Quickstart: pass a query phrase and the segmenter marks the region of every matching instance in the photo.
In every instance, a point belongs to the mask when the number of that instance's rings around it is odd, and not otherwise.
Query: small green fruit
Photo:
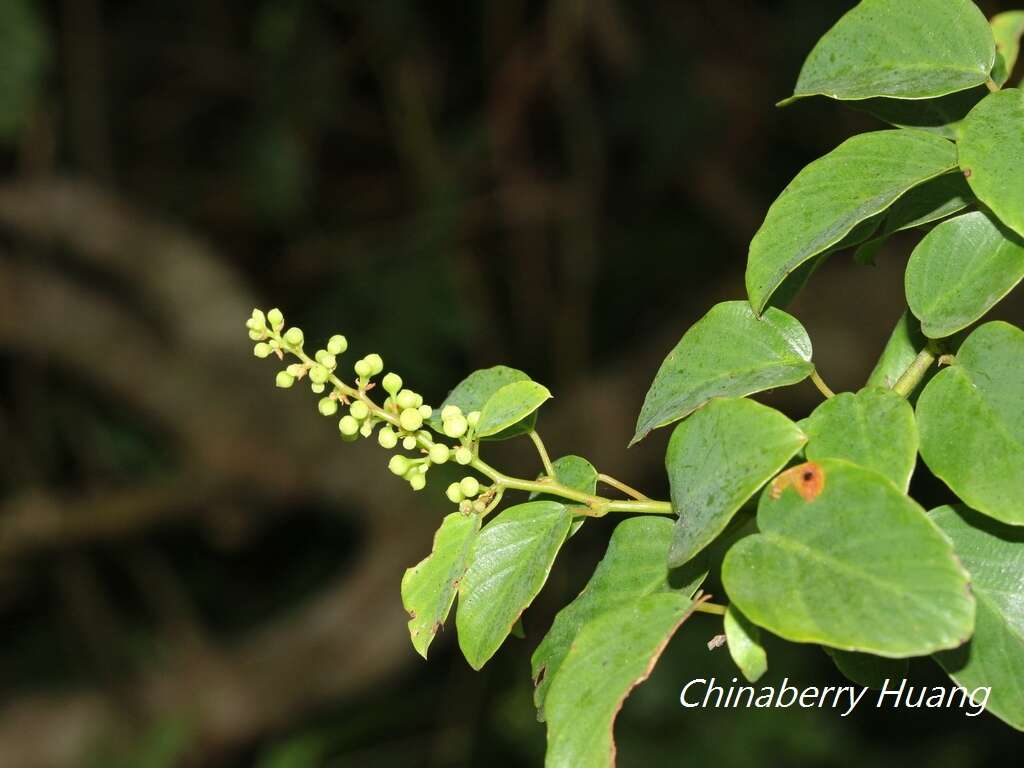
[[[365,420],[361,425],[359,430],[359,434],[364,437],[369,437],[372,433],[373,429],[373,425],[371,420]]]
[[[421,491],[426,485],[426,476],[420,472],[410,477],[409,480],[410,485],[414,491]]]
[[[431,406],[427,405],[420,405],[417,409],[423,418],[425,420],[430,418],[433,414],[433,410]]]
[[[398,476],[404,476],[410,468],[410,464],[408,459],[401,455],[395,455],[391,457],[388,466],[389,470],[394,474]]]
[[[314,382],[310,384],[311,391],[315,394],[322,394],[326,389],[325,385],[321,383],[319,384]]]
[[[320,364],[329,369],[332,370],[336,367],[336,357],[324,348],[316,352],[315,358]]]
[[[417,445],[417,441],[416,437],[412,435],[408,435],[403,438],[402,443],[403,447],[407,450],[411,450],[415,449]]]
[[[416,401],[417,397],[416,393],[408,389],[403,389],[395,396],[395,401],[400,409],[409,409],[416,408],[418,405]]]
[[[457,405],[445,405],[441,412],[441,417],[444,422],[458,416],[462,416],[462,411]]]
[[[417,430],[422,426],[423,418],[415,408],[407,408],[401,412],[399,419],[400,424],[403,429],[409,432],[413,432]]]
[[[383,361],[380,355],[375,353],[368,355],[364,358],[371,368],[371,376],[374,376],[382,372],[384,366]]]
[[[274,331],[279,331],[283,328],[285,320],[283,314],[279,308],[272,308],[267,314],[267,319]]]
[[[381,383],[384,390],[394,397],[402,386],[403,380],[397,373],[390,372],[384,376]]]
[[[342,335],[337,334],[330,337],[326,346],[328,352],[333,355],[341,355],[347,350],[348,346],[347,339]]]
[[[286,343],[293,347],[300,347],[303,343],[304,339],[304,335],[301,329],[297,327],[290,327],[285,333],[283,337]]]
[[[464,499],[459,482],[453,482],[446,488],[446,497],[453,503],[458,504]]]
[[[338,403],[335,399],[328,397],[318,400],[318,409],[321,414],[329,417],[335,415],[338,409]]]
[[[363,379],[368,379],[372,374],[372,366],[364,359],[360,359],[354,365],[354,370],[357,376]]]
[[[290,388],[295,383],[295,377],[286,371],[278,371],[275,382],[276,386],[280,388]]]
[[[480,411],[471,411],[466,417],[467,422],[469,426],[474,428],[477,426],[481,414]]]
[[[460,446],[454,450],[454,457],[456,462],[461,465],[467,465],[471,463],[472,459],[472,452],[464,446]]]
[[[350,415],[345,415],[339,421],[339,430],[341,434],[350,437],[355,436],[359,430],[359,422]]]
[[[467,497],[474,497],[480,492],[480,485],[478,479],[472,476],[466,476],[460,482],[460,487],[463,493]]]
[[[356,400],[350,405],[349,412],[352,417],[360,421],[366,419],[369,414],[369,408],[366,403],[361,400]]]
[[[450,459],[450,449],[446,446],[439,443],[434,443],[429,450],[429,457],[431,462],[435,464],[444,464]]]
[[[388,450],[395,448],[398,442],[398,436],[390,427],[384,426],[378,433],[378,443],[384,448]]]
[[[254,347],[254,355],[258,358],[263,359],[268,357],[272,353],[272,349],[269,344],[262,342],[256,344]]]
[[[466,434],[468,427],[466,418],[460,415],[457,415],[443,422],[443,431],[448,437],[455,438],[459,438]]]
[[[325,384],[330,376],[330,370],[318,363],[311,366],[309,373],[310,381],[316,384]]]

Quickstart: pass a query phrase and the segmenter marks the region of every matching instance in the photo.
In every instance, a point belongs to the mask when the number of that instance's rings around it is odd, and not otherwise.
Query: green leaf
[[[449,394],[441,406],[435,409],[428,423],[437,433],[443,433],[441,412],[445,406],[454,405],[458,407],[465,413],[482,410],[486,402],[503,387],[511,383],[532,381],[524,371],[501,365],[475,371],[458,384]],[[497,435],[489,436],[488,440],[501,440],[527,433],[534,427],[535,415],[531,415],[522,422]]]
[[[865,687],[873,689],[881,689],[889,681],[895,681],[905,679],[908,672],[909,664],[906,659],[889,659],[869,654],[844,651],[836,649],[824,648],[840,672],[850,680]]]
[[[706,569],[696,566],[671,574],[666,561],[673,528],[672,521],[665,518],[642,516],[627,519],[617,525],[610,538],[606,552],[587,584],[577,597],[557,614],[551,628],[533,654],[531,662],[535,688],[534,697],[539,719],[543,719],[544,702],[551,685],[572,645],[582,628],[599,616],[613,609],[653,593],[675,591],[688,598],[693,596],[707,574]]]
[[[676,427],[669,442],[665,462],[671,490],[672,506],[678,517],[668,558],[669,566],[679,566],[690,560],[721,533],[741,506],[800,450],[807,438],[793,422],[780,412],[750,400],[738,398],[716,398]]]
[[[1009,11],[994,16],[990,21],[991,27],[996,44],[997,56],[996,63],[992,73],[992,80],[1001,87],[1006,83],[1013,71],[1018,56],[1021,38],[1024,33],[1024,11]]]
[[[969,0],[863,0],[839,20],[817,43],[805,61],[791,100],[812,95],[825,95],[836,99],[851,100],[880,96],[908,99],[922,99],[940,96],[984,84],[995,61],[995,45],[989,25],[981,11]]]
[[[970,642],[960,648],[936,655],[937,660],[956,682],[970,691],[980,687],[992,686],[986,709],[1018,730],[1024,730],[1024,530],[1000,524],[963,506],[941,507],[931,512],[932,518],[953,541],[954,549],[972,576],[972,589],[977,601],[977,616],[975,632]]]
[[[975,199],[962,173],[955,171],[937,177],[912,189],[895,201],[889,209],[879,230],[878,236],[886,237],[897,232],[916,227],[920,227],[947,217],[963,209]]]
[[[951,140],[956,139],[958,127],[965,116],[988,92],[985,87],[961,91],[934,99],[912,100],[889,98],[874,98],[851,102],[852,106],[896,127],[917,129],[927,131]]]
[[[663,362],[645,398],[630,446],[642,439],[653,429],[665,426],[686,416],[715,396],[741,396],[799,382],[812,373],[810,338],[798,321],[781,310],[770,308],[759,318],[746,301],[733,301],[717,304],[700,320],[689,329]]]
[[[816,461],[828,458],[843,459],[877,471],[888,478],[899,488],[906,492],[915,466],[918,447],[918,435],[913,409],[905,399],[889,389],[868,387],[855,394],[847,392],[838,394],[822,403],[802,425],[808,440],[805,452],[807,459]]]
[[[784,280],[802,264],[840,242],[860,223],[884,211],[910,189],[956,167],[956,150],[953,144],[937,136],[920,131],[888,130],[863,134],[850,138],[830,153],[806,166],[790,183],[771,206],[763,223],[751,242],[746,273],[746,287],[754,310],[761,311]]]
[[[967,327],[983,316],[1024,278],[1024,241],[985,211],[975,211],[952,218],[936,226],[914,249],[907,266],[905,278],[906,297],[911,310],[920,320],[923,333],[930,338],[943,338]]]
[[[446,515],[435,535],[431,555],[404,572],[401,585],[402,604],[411,617],[408,625],[413,647],[426,659],[428,647],[448,616],[461,580],[469,564],[469,556],[480,529],[480,516],[457,513]]]
[[[921,332],[919,322],[906,310],[901,316],[890,336],[882,353],[867,381],[867,386],[877,386],[891,389],[901,375],[912,363],[920,351],[924,349],[928,340]]]
[[[539,592],[547,578],[555,558],[569,531],[571,515],[565,506],[551,501],[534,501],[511,507],[502,512],[481,531],[470,555],[471,563],[459,586],[459,605],[456,620],[460,648],[472,668],[480,669],[498,649],[521,614]]]
[[[816,495],[807,500],[793,486],[762,494],[757,517],[760,533],[740,540],[727,552],[722,569],[722,581],[731,600],[755,623],[784,638],[895,658],[920,655],[960,645],[971,635],[975,610],[966,575],[954,557],[950,543],[914,502],[878,472],[834,458],[815,462],[823,484]]]
[[[598,473],[596,469],[588,460],[576,455],[566,455],[552,462],[556,481],[565,486],[591,495],[596,494],[598,478]],[[561,497],[534,492],[530,494],[530,499],[546,499],[555,500],[568,506],[571,513],[581,508]],[[570,531],[570,536],[575,534],[588,518],[585,516],[580,516],[574,519]]]
[[[1020,235],[1024,235],[1024,184],[1020,183],[1024,175],[1024,91],[1017,89],[1007,89],[987,96],[968,114],[961,127],[959,142],[959,164],[976,196],[990,208],[1002,222]]]
[[[550,391],[542,385],[532,381],[519,381],[505,385],[494,393],[483,406],[476,432],[479,437],[484,438],[499,434],[518,424],[535,412],[544,402],[552,397]]]
[[[947,217],[961,210],[971,203],[974,198],[966,181],[958,170],[935,178],[910,190],[896,201],[884,215],[884,221],[873,238],[859,247],[854,259],[860,264],[873,264],[875,255],[882,244],[888,237],[899,231],[923,226]]]
[[[728,649],[733,660],[744,676],[750,682],[756,682],[767,670],[767,656],[760,639],[760,629],[755,625],[734,605],[729,605],[724,618],[724,627]]]
[[[984,324],[973,331],[960,347],[954,364],[937,374],[920,395],[917,406],[922,458],[933,473],[947,484],[953,492],[976,510],[1007,523],[1024,526],[1024,407],[1024,331],[1009,324],[997,321]]]
[[[683,595],[671,593],[649,594],[603,614],[583,628],[566,657],[547,697],[548,749],[545,765],[549,768],[600,768],[614,765],[615,747],[613,736],[614,720],[625,698],[634,687],[647,678],[674,632],[693,611],[695,603]]]

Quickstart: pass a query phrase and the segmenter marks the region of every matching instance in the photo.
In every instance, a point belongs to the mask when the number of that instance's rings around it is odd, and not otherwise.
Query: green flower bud
[[[302,345],[304,341],[304,335],[301,329],[296,327],[290,327],[285,333],[283,337],[286,343],[293,347],[298,347]]]
[[[459,505],[459,511],[463,514],[468,515],[473,512],[473,503],[468,500],[463,500]]]
[[[404,476],[410,468],[410,464],[408,459],[401,455],[395,455],[391,457],[388,466],[389,470],[396,475],[400,476]]]
[[[348,346],[347,339],[342,335],[337,334],[332,336],[331,336],[327,343],[326,348],[329,353],[333,355],[341,355],[347,350]]]
[[[431,462],[435,464],[444,464],[450,459],[450,449],[446,446],[439,443],[434,443],[429,450],[429,457]]]
[[[318,384],[325,384],[330,376],[330,373],[328,369],[319,363],[313,365],[310,369],[309,374],[311,382]]]
[[[283,314],[279,308],[272,308],[267,314],[267,319],[274,331],[279,331],[283,328],[285,320]]]
[[[400,409],[409,409],[416,408],[418,404],[416,402],[416,393],[408,389],[402,389],[395,398],[396,403]]]
[[[311,391],[315,394],[322,394],[326,388],[324,384],[320,383],[321,384],[315,383],[311,383]]]
[[[297,363],[293,363],[286,367],[287,372],[295,378],[300,378],[304,376],[306,372],[306,369],[304,365]]]
[[[266,317],[262,310],[254,307],[250,319],[252,323],[251,328],[262,329],[266,328]]]
[[[371,420],[367,420],[362,423],[359,432],[359,434],[364,437],[369,437],[372,433],[373,429],[373,425]]]
[[[335,415],[338,409],[338,403],[335,399],[328,397],[318,400],[318,409],[321,414],[329,417]]]
[[[409,484],[414,491],[418,491],[423,490],[426,485],[426,474],[418,473],[409,478]]]
[[[460,482],[460,487],[465,497],[474,497],[480,492],[480,485],[478,479],[472,476],[465,476]]]
[[[382,447],[388,450],[395,448],[398,442],[398,436],[389,426],[383,426],[378,433],[378,441],[381,446]]]
[[[464,446],[459,446],[454,451],[454,457],[456,462],[461,465],[467,465],[471,463],[472,459],[472,451]]]
[[[316,352],[315,358],[320,364],[329,369],[332,370],[336,367],[336,357],[324,348]]]
[[[262,342],[256,344],[254,347],[254,355],[258,358],[263,359],[268,357],[272,353],[272,349],[269,344]]]
[[[265,339],[266,335],[265,331],[261,330],[249,330],[248,335],[249,339],[253,341],[259,341]]]
[[[473,502],[472,508],[475,513],[481,514],[485,511],[487,507],[486,503],[478,499]]]
[[[359,359],[354,365],[354,370],[357,376],[363,379],[368,379],[372,374],[372,366],[364,359]]]
[[[407,408],[401,412],[399,419],[400,424],[403,429],[409,432],[413,432],[419,429],[422,425],[423,419],[419,412],[414,408]]]
[[[416,448],[417,444],[417,440],[415,436],[409,435],[403,438],[402,444],[404,449],[408,450],[412,450]]]
[[[382,372],[384,366],[383,361],[380,355],[375,353],[368,355],[364,358],[371,368],[371,375],[374,376]]]
[[[467,422],[469,426],[474,428],[477,426],[481,414],[480,411],[471,411],[466,417]]]
[[[280,388],[290,388],[295,383],[295,377],[286,371],[278,371],[275,382],[276,386]]]
[[[424,420],[429,419],[433,414],[433,410],[431,406],[427,405],[420,405],[418,408],[419,413],[420,413]]]
[[[441,417],[444,422],[458,416],[462,416],[462,411],[457,405],[445,405],[441,412]]]
[[[466,418],[460,415],[457,415],[443,422],[443,431],[448,437],[455,438],[461,438],[466,432],[468,427]]]
[[[356,400],[350,405],[349,412],[352,417],[360,421],[366,419],[369,414],[369,409],[366,403],[361,400]]]
[[[359,422],[350,415],[345,415],[338,422],[339,430],[343,435],[351,437],[356,435],[359,430]]]
[[[460,488],[458,483],[453,483],[445,490],[444,494],[452,504],[457,504],[463,499],[462,492],[462,488]]]
[[[397,374],[393,372],[390,372],[384,376],[381,383],[384,390],[394,397],[402,386],[402,378]]]

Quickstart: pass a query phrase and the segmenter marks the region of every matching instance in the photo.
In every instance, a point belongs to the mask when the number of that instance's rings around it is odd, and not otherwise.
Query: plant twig
[[[812,371],[810,378],[817,388],[825,397],[827,399],[834,397],[835,393],[824,381],[816,369]]]
[[[528,434],[535,446],[537,450],[545,470],[545,474],[550,478],[555,479],[555,472],[548,453],[544,444],[539,434],[534,430],[530,430]]]
[[[650,500],[650,498],[644,494],[611,476],[602,473],[597,476],[598,481],[615,488],[629,496],[639,500]]]

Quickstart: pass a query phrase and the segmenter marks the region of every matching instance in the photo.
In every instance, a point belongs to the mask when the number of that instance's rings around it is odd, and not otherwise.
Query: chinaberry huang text
[[[840,717],[846,717],[860,705],[877,707],[934,709],[939,708],[960,708],[968,718],[976,716],[984,710],[991,692],[991,687],[980,687],[970,690],[956,686],[915,686],[904,680],[886,679],[881,689],[873,690],[857,686],[809,686],[800,688],[789,683],[789,678],[784,678],[778,686],[754,686],[738,684],[737,678],[720,684],[714,677],[693,679],[684,685],[680,694],[680,704],[686,708],[830,708],[842,711]]]

